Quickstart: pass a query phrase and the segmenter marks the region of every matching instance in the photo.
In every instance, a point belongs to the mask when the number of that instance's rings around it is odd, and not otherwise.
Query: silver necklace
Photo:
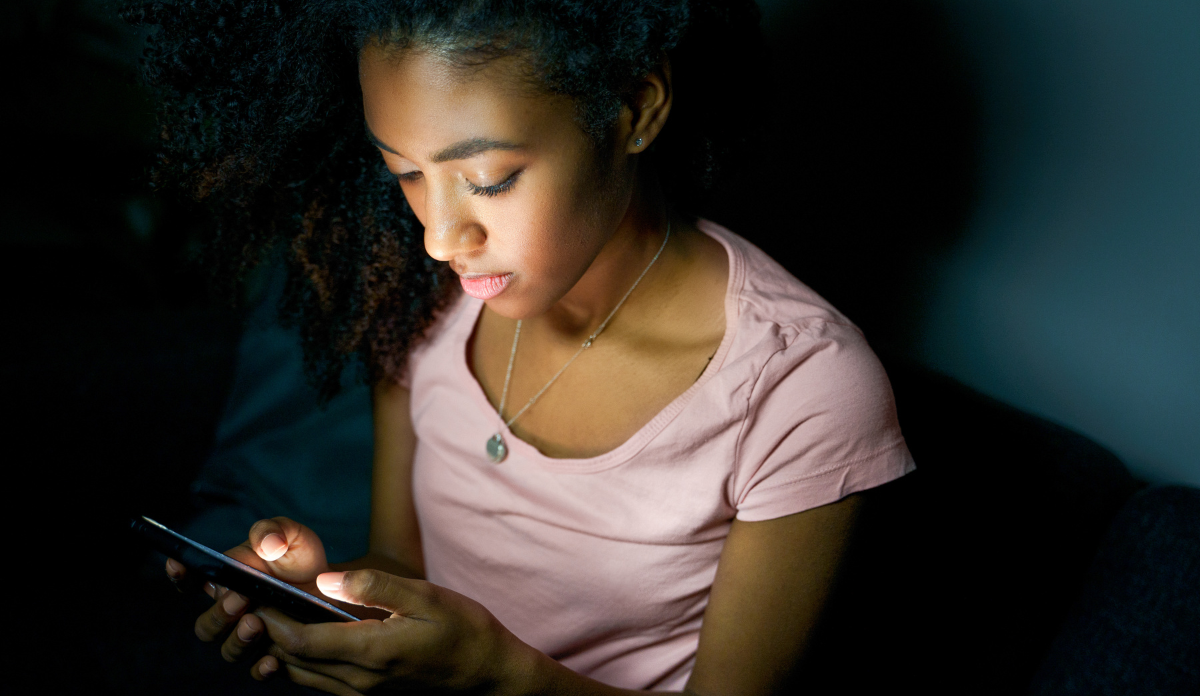
[[[514,415],[505,422],[503,415],[522,324],[521,320],[517,321],[500,402],[497,413],[505,427],[509,427],[537,401],[579,355],[592,345],[594,341],[607,326],[613,317],[660,256],[668,241],[671,229],[670,219],[668,217],[666,234],[660,247],[650,262],[610,313],[593,333],[586,338],[574,354],[534,396]],[[501,431],[497,431],[486,443],[486,449],[489,460],[496,464],[501,462],[507,457],[507,447]]]

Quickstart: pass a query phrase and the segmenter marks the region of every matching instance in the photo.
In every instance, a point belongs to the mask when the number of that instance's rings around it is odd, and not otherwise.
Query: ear
[[[663,62],[640,81],[632,97],[622,110],[618,135],[625,154],[631,155],[644,152],[656,138],[665,124],[671,109],[673,97],[670,63],[664,56]]]

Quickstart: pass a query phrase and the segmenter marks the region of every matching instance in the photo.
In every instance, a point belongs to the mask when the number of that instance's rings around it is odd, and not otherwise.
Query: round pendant
[[[507,448],[500,432],[496,432],[487,442],[486,448],[488,457],[490,461],[497,464],[501,462],[506,458],[507,452]]]

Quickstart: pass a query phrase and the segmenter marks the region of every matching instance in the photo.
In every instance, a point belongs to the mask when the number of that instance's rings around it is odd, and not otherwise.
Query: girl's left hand
[[[406,579],[371,569],[319,574],[316,584],[325,595],[350,603],[391,611],[390,618],[342,623],[302,624],[267,606],[254,611],[263,621],[273,646],[252,668],[252,676],[263,680],[282,667],[293,682],[336,694],[357,694],[385,687],[487,692],[515,677],[519,659],[534,650],[514,637],[484,606],[460,594],[422,580]]]

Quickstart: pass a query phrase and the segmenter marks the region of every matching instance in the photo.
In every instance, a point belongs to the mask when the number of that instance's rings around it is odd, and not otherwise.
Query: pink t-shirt
[[[897,422],[892,393],[885,372],[856,326],[748,241],[711,222],[701,221],[699,228],[722,243],[729,255],[725,337],[702,377],[622,445],[603,455],[585,459],[550,459],[505,429],[468,367],[465,349],[483,303],[465,295],[441,318],[426,342],[412,354],[409,369],[413,424],[418,441],[412,473],[428,580],[480,601],[518,637],[580,673],[625,688],[682,689],[692,671],[703,614],[731,520],[761,521],[804,511],[899,477],[915,468]],[[486,457],[485,442],[501,429],[510,451],[506,460],[494,465]]]

